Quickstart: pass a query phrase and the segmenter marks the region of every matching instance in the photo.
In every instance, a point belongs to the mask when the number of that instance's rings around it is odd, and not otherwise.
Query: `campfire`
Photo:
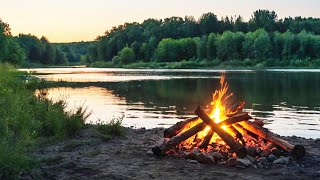
[[[191,118],[177,123],[164,131],[164,137],[161,143],[152,149],[153,154],[157,156],[175,156],[207,164],[225,164],[229,166],[246,167],[252,165],[261,168],[266,164],[273,161],[275,163],[284,161],[286,164],[290,158],[297,159],[301,158],[307,153],[302,145],[294,145],[276,135],[263,127],[264,123],[260,120],[252,118],[249,113],[243,111],[245,101],[237,102],[231,102],[231,98],[234,94],[228,92],[228,86],[223,74],[220,81],[220,89],[213,92],[213,100],[209,106],[208,112],[199,106],[194,113],[199,117]]]

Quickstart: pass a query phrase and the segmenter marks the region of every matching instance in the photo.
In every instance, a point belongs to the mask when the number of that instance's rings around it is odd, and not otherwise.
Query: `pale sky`
[[[273,10],[277,13],[279,18],[291,16],[314,17],[320,18],[320,0],[222,0],[219,1],[215,0],[117,0],[113,1],[109,0],[0,0],[0,18],[5,22],[9,23],[14,36],[20,33],[30,33],[39,37],[43,35],[47,37],[50,42],[62,42],[87,41],[93,40],[99,35],[103,35],[105,31],[115,26],[128,22],[141,22],[146,19],[151,18],[161,19],[166,17],[191,15],[198,19],[204,13],[209,12],[213,12],[220,18],[221,16],[242,15],[247,21],[253,12],[258,9],[266,9]]]

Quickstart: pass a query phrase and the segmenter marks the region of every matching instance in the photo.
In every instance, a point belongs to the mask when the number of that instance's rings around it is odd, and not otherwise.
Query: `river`
[[[71,82],[67,85],[63,85],[48,89],[48,97],[54,100],[64,99],[69,110],[82,105],[87,107],[92,113],[86,122],[92,124],[109,122],[112,118],[123,118],[123,125],[135,128],[142,128],[167,127],[186,118],[194,116],[194,111],[198,105],[206,107],[212,99],[212,94],[219,86],[221,73],[225,73],[226,80],[229,84],[229,88],[234,94],[231,100],[235,101],[246,100],[245,110],[254,117],[262,120],[266,123],[265,127],[280,135],[290,136],[294,135],[309,138],[320,138],[320,70],[300,69],[296,70],[290,69],[277,69],[256,71],[250,70],[200,70],[188,69],[176,70],[154,69],[128,69],[106,68],[40,68],[38,69],[20,69],[24,71],[32,71],[36,77],[50,81],[60,81]]]

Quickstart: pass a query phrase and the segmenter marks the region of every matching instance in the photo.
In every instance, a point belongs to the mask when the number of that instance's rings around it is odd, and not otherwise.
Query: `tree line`
[[[248,63],[265,61],[270,65],[277,63],[288,64],[287,60],[307,59],[310,60],[319,58],[319,49],[320,19],[316,18],[304,18],[300,17],[279,19],[274,11],[264,10],[257,10],[252,15],[249,21],[245,22],[241,16],[223,17],[219,20],[214,13],[205,13],[197,21],[193,16],[179,17],[172,17],[158,20],[156,19],[148,19],[140,23],[127,23],[114,27],[110,30],[106,31],[104,35],[98,37],[96,43],[91,46],[88,51],[90,55],[90,60],[111,61],[117,63],[128,63],[140,61],[151,62],[171,62],[194,59],[195,60],[219,60],[217,61],[246,60]]]
[[[98,36],[96,40],[91,42],[61,43],[50,43],[45,37],[39,38],[30,34],[21,34],[15,37],[12,36],[9,25],[0,20],[0,62],[10,62],[14,64],[38,63],[51,65],[56,64],[77,63],[81,62],[90,64],[96,61],[112,62],[114,64],[127,64],[135,62],[176,62],[194,60],[216,62],[229,62],[240,61],[248,66],[263,62],[267,66],[279,65],[283,66],[299,64],[314,63],[319,57],[319,50],[320,22],[320,18],[304,18],[300,17],[279,19],[274,11],[264,10],[258,10],[253,13],[251,17],[247,22],[240,16],[223,17],[219,19],[215,14],[210,12],[203,14],[197,21],[193,16],[179,17],[173,17],[162,19],[148,19],[140,23],[135,22],[131,23],[125,23],[106,31],[103,36]]]
[[[0,62],[7,62],[19,65],[36,64],[55,65],[71,63],[78,63],[82,60],[85,63],[88,53],[88,46],[92,43],[90,42],[64,43],[50,43],[47,38],[43,36],[40,39],[33,35],[29,34],[20,34],[16,37],[12,36],[11,31],[9,24],[5,23],[0,18]]]

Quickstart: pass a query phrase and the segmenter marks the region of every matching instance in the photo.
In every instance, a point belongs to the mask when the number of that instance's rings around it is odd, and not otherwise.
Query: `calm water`
[[[28,71],[36,71],[37,77],[52,81],[61,81],[73,82],[63,86],[49,89],[49,98],[56,99],[65,99],[68,103],[68,108],[71,109],[80,105],[85,105],[93,112],[86,123],[106,122],[113,118],[124,117],[123,125],[137,128],[142,127],[150,128],[159,127],[167,127],[185,118],[194,116],[194,111],[198,105],[205,106],[210,103],[212,94],[219,84],[219,79],[222,72],[226,73],[226,79],[229,84],[229,89],[234,92],[233,100],[246,100],[246,111],[251,112],[251,115],[266,122],[266,127],[281,135],[293,135],[311,138],[320,138],[320,70],[277,70],[255,71],[246,70],[242,71],[196,70],[141,70],[119,69],[73,68],[54,68],[50,69],[33,69]]]

